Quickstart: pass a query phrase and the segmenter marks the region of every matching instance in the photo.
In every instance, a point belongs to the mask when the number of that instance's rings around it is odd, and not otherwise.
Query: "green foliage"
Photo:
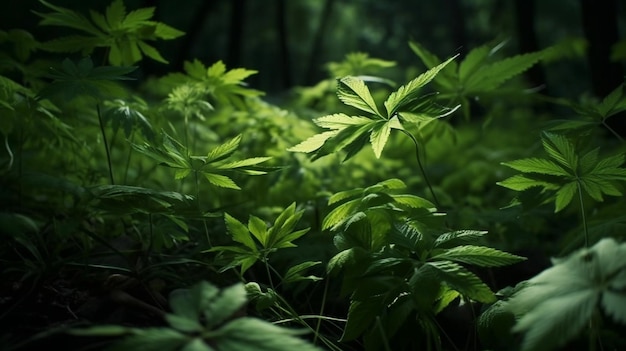
[[[277,217],[272,226],[268,228],[267,223],[258,217],[251,215],[247,226],[240,222],[226,212],[225,219],[227,229],[233,240],[242,245],[232,246],[219,246],[213,247],[206,252],[218,252],[222,254],[233,253],[233,257],[230,264],[226,265],[225,269],[241,265],[240,273],[243,275],[257,260],[267,261],[267,256],[278,249],[296,247],[293,241],[301,237],[308,232],[310,228],[294,230],[304,211],[296,211],[296,205],[293,203]],[[304,278],[298,274],[318,263],[307,262],[302,265],[292,267],[285,277],[291,282]],[[260,244],[260,248],[256,245]]]
[[[516,175],[498,183],[500,185],[516,191],[523,191],[533,187],[541,187],[545,190],[556,190],[555,212],[559,212],[571,203],[576,193],[584,191],[592,198],[597,201],[603,201],[603,195],[616,196],[621,196],[622,192],[617,182],[626,181],[626,168],[621,167],[624,162],[624,155],[616,155],[604,158],[599,158],[599,150],[595,149],[580,156],[576,151],[574,146],[565,136],[544,132],[542,136],[543,147],[551,159],[530,158],[502,163],[507,166],[523,173],[522,175]]]
[[[134,350],[138,348],[146,350],[196,350],[201,351],[217,350],[294,350],[318,350],[320,349],[297,337],[301,331],[282,328],[259,319],[244,316],[247,293],[243,284],[237,284],[221,289],[209,283],[202,281],[187,289],[180,289],[172,292],[169,300],[172,311],[164,316],[169,327],[138,328],[119,326],[97,326],[80,329],[73,329],[69,332],[75,335],[104,337],[119,336],[123,338],[105,349],[112,351]]]
[[[521,350],[551,350],[578,336],[586,327],[591,327],[591,339],[596,336],[599,321],[594,317],[600,310],[617,323],[626,324],[626,298],[622,292],[626,284],[626,254],[626,245],[609,238],[604,238],[589,249],[582,249],[565,258],[553,260],[554,266],[546,270],[523,284],[519,289],[506,303],[506,308],[515,313],[518,318],[513,330],[524,333],[524,340]]]
[[[392,129],[404,130],[402,122],[412,122],[434,119],[447,115],[455,110],[438,106],[433,108],[432,96],[420,96],[421,88],[428,83],[448,64],[455,58],[450,59],[424,73],[389,95],[384,104],[386,109],[385,113],[381,113],[365,82],[357,77],[349,76],[339,79],[337,93],[338,97],[345,104],[374,116],[349,116],[343,113],[324,116],[313,120],[318,126],[331,130],[313,136],[299,144],[289,149],[289,151],[310,153],[315,152],[313,160],[343,150],[347,151],[343,161],[348,160],[363,148],[368,139],[376,157],[380,157],[387,142]]]
[[[175,179],[182,179],[193,173],[195,175],[200,174],[204,176],[208,182],[215,186],[232,189],[240,190],[241,188],[229,177],[220,173],[227,172],[237,172],[249,175],[262,175],[267,173],[269,169],[257,165],[270,159],[270,157],[260,157],[248,158],[240,160],[232,160],[231,157],[236,151],[243,136],[240,135],[214,148],[205,156],[193,156],[189,155],[185,147],[167,134],[163,134],[162,144],[159,148],[146,141],[143,145],[132,144],[134,149],[152,158],[157,161],[162,165],[175,169]]]
[[[75,52],[80,51],[84,54],[91,54],[97,46],[107,48],[108,53],[107,58],[110,64],[116,66],[126,66],[134,64],[142,60],[143,55],[162,63],[168,63],[155,48],[146,42],[159,39],[168,40],[178,38],[184,33],[165,24],[150,20],[154,15],[155,7],[137,9],[127,13],[123,0],[114,0],[107,8],[104,14],[91,10],[88,18],[81,14],[69,9],[53,5],[43,0],[39,1],[54,12],[47,13],[34,12],[42,18],[40,25],[67,27],[83,32],[85,34],[62,37],[42,44],[43,49],[55,52]]]

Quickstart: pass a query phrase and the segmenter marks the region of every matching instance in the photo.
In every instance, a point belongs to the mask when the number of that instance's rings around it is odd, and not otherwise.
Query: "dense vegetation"
[[[626,348],[626,248],[625,149],[623,123],[626,95],[620,83],[598,99],[587,93],[576,99],[547,93],[558,89],[538,89],[525,74],[540,66],[558,67],[580,53],[580,42],[564,41],[533,52],[512,53],[505,40],[492,40],[442,56],[415,39],[403,46],[416,65],[405,66],[357,50],[324,65],[326,78],[270,95],[250,84],[252,77],[270,73],[226,65],[224,60],[185,59],[182,70],[150,75],[145,65],[158,62],[170,68],[157,43],[183,39],[186,33],[155,19],[155,7],[128,8],[122,0],[113,0],[106,8],[78,11],[41,0],[32,15],[39,19],[36,30],[16,28],[0,31],[0,237],[0,300],[1,346],[3,350],[58,349],[157,350],[610,350]],[[43,27],[67,30],[51,39],[39,40],[32,32]],[[619,44],[613,56],[621,59]]]

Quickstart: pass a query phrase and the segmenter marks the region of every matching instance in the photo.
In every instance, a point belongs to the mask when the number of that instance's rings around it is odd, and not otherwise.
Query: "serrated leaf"
[[[39,24],[43,25],[64,26],[84,31],[97,36],[102,35],[102,32],[92,25],[86,17],[72,10],[58,6],[55,6],[43,0],[39,0],[42,4],[56,12],[49,13],[45,14],[33,12],[43,18]]]
[[[513,264],[525,260],[525,258],[495,249],[489,247],[469,245],[465,245],[463,246],[457,246],[431,257],[432,260],[447,260],[484,267],[498,267]]]
[[[227,141],[212,149],[207,155],[206,161],[207,163],[216,162],[225,159],[232,155],[237,149],[242,139],[242,135],[240,134],[235,137]]]
[[[348,319],[342,335],[340,341],[344,342],[356,339],[360,335],[368,328],[376,316],[380,315],[386,303],[382,297],[372,297],[363,301],[357,301],[353,300],[351,301],[348,313]]]
[[[536,52],[518,55],[511,57],[483,66],[478,73],[469,76],[467,80],[461,82],[465,88],[465,93],[476,93],[492,91],[508,80],[522,73],[537,63],[543,57],[543,52]]]
[[[455,59],[459,55],[455,55],[437,66],[431,68],[406,84],[402,86],[396,91],[390,94],[384,104],[387,111],[387,116],[391,117],[398,111],[403,109],[403,108],[419,98],[420,89],[435,78],[439,72]]]
[[[435,269],[436,275],[453,289],[470,298],[480,302],[487,303],[495,301],[495,296],[489,287],[474,274],[459,264],[449,261],[437,261],[425,263],[429,266]]]
[[[238,190],[242,189],[230,178],[226,176],[218,174],[212,173],[206,173],[204,172],[202,173],[209,182],[213,185],[223,188]]]
[[[360,199],[356,199],[344,203],[338,206],[326,215],[322,223],[322,230],[330,229],[334,231],[339,227],[341,223],[347,219],[349,214],[353,213],[360,205]]]
[[[149,7],[145,8],[142,8],[129,12],[126,16],[123,21],[123,25],[127,27],[131,27],[142,23],[151,19],[154,15],[155,7]]]
[[[225,213],[224,216],[227,229],[229,233],[235,241],[240,243],[249,248],[253,251],[257,251],[257,248],[253,240],[247,227],[240,222],[238,220],[227,213]]]
[[[552,175],[557,176],[569,176],[572,174],[567,171],[557,164],[551,161],[546,159],[536,158],[528,158],[512,161],[501,163],[506,166],[525,173],[536,173]]]
[[[380,158],[383,149],[386,144],[390,134],[391,130],[389,122],[384,122],[380,123],[377,123],[374,127],[370,135],[370,142],[376,158]]]
[[[310,275],[311,276],[303,276],[303,272],[310,268],[318,265],[322,263],[321,261],[306,261],[291,267],[288,270],[285,274],[283,278],[283,283],[291,283],[304,280],[310,280],[315,281],[322,280],[322,278]]]
[[[340,100],[345,104],[354,107],[363,111],[371,113],[377,116],[381,116],[378,110],[375,102],[366,84],[362,80],[352,76],[348,76],[338,80],[338,85],[337,94]]]
[[[249,158],[241,160],[234,161],[219,165],[215,166],[216,168],[221,169],[232,169],[245,168],[251,166],[257,165],[257,164],[265,162],[271,159],[273,157],[252,157],[254,158]]]
[[[248,229],[264,247],[266,246],[267,234],[267,225],[264,220],[252,215],[250,215],[248,223]]]
[[[106,9],[105,15],[107,21],[110,28],[115,29],[119,28],[122,23],[124,19],[126,14],[126,10],[124,4],[122,0],[114,0]]]
[[[495,184],[517,191],[523,191],[533,187],[543,187],[549,189],[557,188],[558,186],[554,184],[545,181],[529,178],[523,175],[516,175],[499,182]]]
[[[478,71],[478,70],[490,53],[491,49],[486,45],[484,46],[478,47],[471,50],[465,57],[459,66],[459,80],[463,82],[468,80],[469,77]]]
[[[343,113],[339,113],[320,117],[313,120],[314,123],[320,127],[328,129],[332,129],[339,130],[343,129],[349,126],[366,124],[371,122],[373,120],[367,117],[357,116],[349,116]]]
[[[150,351],[177,350],[188,341],[188,336],[170,328],[151,328],[136,331],[134,335],[126,337],[116,342],[111,346],[106,349],[109,351],[140,350]]]
[[[481,238],[488,233],[487,231],[467,230],[457,230],[459,231],[448,232],[440,235],[435,239],[433,247],[438,248],[450,248],[458,245],[475,243]]]
[[[572,200],[578,189],[576,182],[571,182],[564,185],[557,191],[555,201],[555,213],[560,211],[570,204]]]
[[[291,351],[295,350],[304,351],[321,351],[320,349],[302,339],[296,337],[295,335],[303,333],[300,331],[290,330],[279,327],[259,319],[247,317],[243,317],[232,320],[219,329],[219,336],[214,339],[215,343],[219,346],[219,351]]]
[[[364,189],[362,188],[356,188],[354,189],[353,189],[336,193],[330,196],[328,200],[328,205],[331,205],[341,201],[345,199],[350,198],[363,193]]]
[[[412,208],[416,208],[435,209],[435,205],[431,202],[423,198],[414,195],[404,194],[399,194],[395,195],[392,195],[393,200],[398,203]]]
[[[247,301],[247,293],[243,283],[238,283],[219,290],[219,294],[213,296],[213,297],[204,308],[203,312],[206,319],[211,326],[216,326],[233,317],[233,315],[243,307]]]
[[[543,132],[542,139],[543,147],[549,155],[563,166],[573,171],[577,170],[578,164],[578,156],[576,155],[574,146],[565,136],[546,132]]]
[[[338,131],[329,131],[314,135],[310,137],[302,142],[294,146],[287,149],[287,151],[294,152],[298,152],[309,153],[317,150],[321,148],[327,140],[337,135]]]

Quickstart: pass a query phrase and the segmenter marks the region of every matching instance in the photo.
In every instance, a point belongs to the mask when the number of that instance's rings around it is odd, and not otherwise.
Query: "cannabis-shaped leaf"
[[[459,101],[465,108],[464,114],[469,118],[469,100],[474,97],[489,94],[500,94],[505,91],[500,88],[504,83],[526,71],[541,60],[545,56],[545,51],[522,54],[498,60],[493,59],[495,55],[506,43],[500,43],[494,46],[486,45],[471,50],[459,65],[455,62],[446,67],[433,81],[441,92],[441,98]],[[410,47],[422,61],[426,67],[431,68],[435,67],[443,61],[416,42],[410,42]]]
[[[603,195],[621,196],[623,192],[619,189],[617,181],[626,181],[626,168],[622,167],[625,155],[621,154],[604,158],[598,157],[599,150],[595,149],[581,156],[576,151],[574,146],[565,136],[544,132],[542,136],[543,147],[551,159],[535,158],[522,159],[502,164],[524,173],[507,179],[497,184],[513,190],[521,191],[534,187],[541,187],[545,190],[556,190],[555,205],[555,212],[562,210],[571,202],[575,194],[583,191],[597,201],[603,201]]]
[[[582,103],[574,103],[569,100],[565,99],[556,100],[556,102],[569,107],[577,113],[579,118],[563,120],[556,120],[551,123],[555,125],[550,130],[557,131],[562,131],[586,129],[590,127],[602,125],[621,140],[621,136],[614,131],[606,122],[609,118],[617,115],[621,112],[626,111],[626,95],[624,91],[624,85],[622,84],[615,89],[610,93],[601,101],[589,101]]]
[[[123,351],[139,349],[149,351],[171,351],[184,350],[207,351],[215,350],[226,351],[289,351],[293,350],[312,351],[321,350],[297,336],[303,331],[282,328],[259,319],[244,316],[247,300],[247,292],[243,284],[237,284],[221,289],[209,283],[202,281],[186,289],[174,290],[170,296],[170,304],[172,312],[164,315],[169,327],[138,328],[119,326],[98,326],[81,329],[74,329],[69,332],[76,335],[122,337],[105,350],[110,351]]]
[[[348,160],[363,148],[365,144],[369,141],[376,157],[380,157],[387,142],[392,129],[405,130],[401,122],[415,122],[420,119],[433,119],[447,115],[456,110],[438,106],[434,104],[432,95],[421,96],[421,88],[431,81],[442,69],[454,59],[453,57],[424,73],[401,87],[390,95],[384,103],[385,110],[381,113],[368,87],[363,80],[353,76],[347,76],[338,80],[337,96],[345,104],[366,113],[368,116],[349,116],[343,113],[324,116],[315,119],[314,123],[323,128],[331,130],[313,136],[299,144],[289,149],[289,151],[310,153],[315,151],[314,159],[343,150],[347,152],[344,160]]]
[[[250,175],[259,175],[266,174],[271,168],[258,166],[272,157],[256,157],[239,160],[232,160],[231,157],[237,149],[243,136],[239,135],[214,148],[205,156],[190,156],[184,146],[169,135],[164,134],[162,145],[159,148],[147,142],[141,145],[133,144],[133,148],[142,153],[151,157],[159,162],[163,165],[176,169],[175,175],[175,179],[182,179],[194,172],[201,174],[212,184],[219,187],[234,189],[239,190],[241,189],[231,178],[221,173],[233,171]]]
[[[601,310],[616,322],[626,325],[626,244],[617,242],[611,238],[605,238],[589,249],[583,249],[565,258],[553,260],[554,266],[546,270],[523,284],[520,290],[514,294],[507,304],[509,310],[514,312],[519,318],[513,330],[524,333],[523,351],[553,349],[573,338],[585,328],[596,311]]]
[[[105,123],[110,121],[113,129],[116,133],[121,127],[126,138],[130,138],[135,129],[138,128],[145,137],[149,139],[154,139],[154,132],[150,123],[144,114],[148,110],[148,106],[146,102],[137,96],[133,96],[132,100],[114,99],[116,100],[108,100],[104,102],[103,120]]]
[[[270,228],[265,221],[251,214],[247,226],[242,223],[227,213],[225,215],[225,220],[227,229],[234,241],[240,244],[236,246],[217,246],[210,249],[206,252],[211,252],[232,253],[234,256],[231,263],[226,268],[237,266],[241,266],[241,275],[250,268],[257,260],[261,259],[265,260],[268,254],[278,249],[294,247],[293,241],[299,238],[308,232],[310,228],[298,230],[294,230],[304,211],[296,211],[296,204],[292,202],[276,219]],[[297,280],[298,274],[310,266],[301,266],[300,269],[292,269],[290,273],[293,281]]]
[[[131,65],[141,60],[144,55],[163,63],[168,63],[156,49],[146,42],[159,39],[169,40],[179,37],[184,33],[167,25],[150,20],[154,15],[155,7],[141,8],[128,13],[122,0],[114,0],[107,8],[104,14],[90,10],[89,18],[70,9],[53,5],[43,0],[39,0],[42,4],[51,9],[51,13],[34,12],[42,18],[40,24],[73,28],[85,34],[62,37],[43,44],[43,48],[55,52],[75,52],[80,51],[84,54],[89,54],[97,47],[103,47],[108,48],[108,57],[109,63],[116,66],[123,65]]]
[[[205,98],[209,98],[215,102],[222,104],[228,104],[241,105],[241,98],[246,97],[256,97],[264,94],[260,91],[248,88],[244,80],[250,76],[256,74],[258,71],[241,68],[236,68],[227,70],[226,66],[222,61],[218,61],[208,67],[197,59],[193,61],[185,61],[184,68],[185,73],[175,73],[169,74],[160,79],[160,85],[170,90],[174,90],[181,86],[185,86],[189,94],[195,93]]]
[[[94,67],[93,62],[89,56],[80,60],[77,64],[67,58],[62,62],[61,69],[51,68],[50,73],[46,76],[54,80],[39,92],[39,98],[48,98],[54,96],[58,96],[65,100],[70,101],[79,96],[89,96],[99,98],[108,94],[121,95],[124,91],[113,81],[122,80],[129,80],[134,79],[125,75],[137,69],[134,67],[127,67],[105,66]]]

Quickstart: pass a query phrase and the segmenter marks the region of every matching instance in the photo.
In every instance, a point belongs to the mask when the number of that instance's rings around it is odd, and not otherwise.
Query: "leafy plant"
[[[243,283],[220,289],[209,283],[202,281],[187,289],[180,289],[172,292],[170,296],[170,304],[172,311],[164,316],[169,327],[138,328],[119,326],[97,326],[81,329],[73,329],[71,333],[84,336],[114,336],[123,338],[109,346],[107,350],[114,351],[134,350],[139,347],[145,350],[200,350],[204,351],[217,350],[231,351],[250,350],[320,350],[318,348],[298,337],[303,332],[279,327],[259,319],[245,316],[247,297]]]
[[[552,350],[573,339],[583,331],[588,330],[590,346],[595,344],[600,332],[601,312],[620,324],[626,324],[626,297],[623,292],[626,285],[626,244],[617,242],[611,238],[604,238],[590,248],[582,249],[564,258],[553,259],[554,265],[521,285],[504,306],[508,310],[513,312],[518,318],[513,331],[525,334],[521,350]]]
[[[500,185],[516,191],[523,191],[533,187],[540,187],[544,190],[555,190],[555,213],[560,211],[570,204],[574,197],[578,192],[585,233],[585,244],[588,240],[583,199],[583,191],[596,201],[603,202],[603,195],[616,196],[621,196],[622,192],[619,188],[618,182],[626,180],[626,168],[621,167],[624,162],[624,155],[620,154],[604,158],[599,158],[599,149],[595,149],[580,156],[576,151],[575,147],[565,136],[543,132],[542,137],[542,144],[551,159],[531,158],[502,163],[507,166],[524,173],[523,175],[516,175],[497,183]]]
[[[151,7],[138,9],[127,13],[123,0],[114,0],[107,8],[104,14],[91,10],[89,18],[72,10],[51,4],[43,0],[39,0],[42,4],[53,11],[49,13],[34,12],[42,18],[40,25],[45,25],[66,27],[78,30],[85,34],[58,38],[42,44],[42,48],[54,52],[74,52],[81,51],[83,55],[91,54],[97,46],[107,48],[107,58],[110,64],[116,66],[126,66],[134,64],[142,59],[144,55],[159,62],[167,63],[166,59],[161,56],[157,49],[146,42],[159,39],[170,40],[179,37],[185,33],[165,24],[150,20],[154,15],[155,8]]]

